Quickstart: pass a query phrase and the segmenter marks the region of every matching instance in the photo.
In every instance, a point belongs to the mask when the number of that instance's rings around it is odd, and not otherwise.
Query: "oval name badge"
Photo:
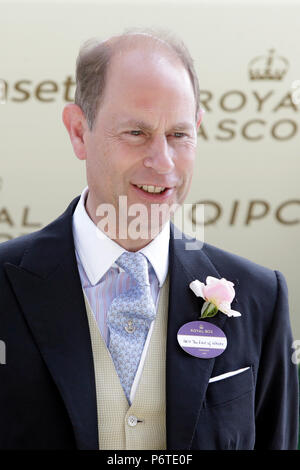
[[[224,333],[220,328],[213,324],[205,321],[197,320],[199,321],[194,321],[184,324],[179,330],[177,334],[177,339],[179,344],[184,351],[193,356],[201,358],[211,358],[216,357],[223,353],[227,346],[227,339]]]

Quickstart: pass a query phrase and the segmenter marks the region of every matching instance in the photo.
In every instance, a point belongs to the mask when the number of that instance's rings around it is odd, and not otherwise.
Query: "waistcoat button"
[[[137,422],[138,421],[136,416],[129,416],[127,421],[128,425],[132,427],[136,426]]]

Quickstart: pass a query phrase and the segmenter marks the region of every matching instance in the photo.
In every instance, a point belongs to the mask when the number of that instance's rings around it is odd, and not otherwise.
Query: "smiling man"
[[[201,110],[199,106],[199,91],[196,97],[189,72],[176,52],[164,40],[155,40],[145,33],[113,38],[97,46],[90,51],[83,49],[81,55],[82,61],[78,60],[78,87],[76,93],[75,104],[67,105],[62,116],[71,138],[74,150],[78,158],[86,161],[87,179],[89,190],[86,202],[86,209],[93,222],[98,224],[97,209],[102,204],[111,204],[116,210],[117,223],[127,217],[127,213],[120,214],[119,196],[126,196],[128,208],[135,204],[143,204],[147,211],[148,216],[140,230],[144,236],[134,241],[129,238],[119,239],[119,225],[116,226],[116,241],[128,250],[137,250],[148,244],[155,229],[157,234],[166,220],[154,227],[155,219],[151,215],[151,206],[163,204],[172,207],[183,203],[189,190],[192,178],[197,139],[197,130],[201,121]],[[90,60],[90,67],[98,68],[101,54],[109,54],[109,60],[103,79],[105,83],[105,92],[92,102],[95,92],[93,88],[94,74],[86,75],[86,61]],[[86,119],[86,107],[89,102],[95,107],[97,101],[101,103],[92,121]],[[115,228],[108,226],[107,231],[108,235]],[[87,80],[92,81],[89,88]],[[194,86],[197,87],[196,76]]]
[[[102,42],[90,41],[82,47],[77,62],[75,103],[64,107],[63,119],[76,156],[86,163],[87,186],[59,218],[40,231],[2,244],[0,248],[0,276],[1,290],[0,313],[1,335],[7,350],[7,362],[0,366],[0,449],[218,449],[293,449],[297,447],[298,415],[298,394],[297,371],[291,360],[292,339],[288,308],[287,288],[283,275],[205,243],[199,244],[202,249],[187,249],[189,238],[176,229],[169,217],[184,202],[191,184],[196,153],[197,131],[202,119],[198,82],[191,57],[183,43],[170,35],[149,31],[131,31]]]

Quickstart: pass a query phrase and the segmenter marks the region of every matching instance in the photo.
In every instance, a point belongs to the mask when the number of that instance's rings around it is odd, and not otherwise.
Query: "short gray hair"
[[[142,35],[145,39],[150,40],[160,48],[166,48],[180,61],[187,71],[190,77],[195,97],[196,109],[196,120],[200,109],[200,91],[198,78],[195,71],[193,59],[183,41],[169,31],[153,29],[142,29],[134,28],[126,31],[122,34],[103,41],[93,38],[86,41],[80,49],[76,64],[76,83],[75,102],[82,110],[85,115],[90,130],[92,130],[93,126],[104,92],[108,66],[113,55],[124,42],[131,40],[132,44],[135,44],[136,37],[134,35]]]

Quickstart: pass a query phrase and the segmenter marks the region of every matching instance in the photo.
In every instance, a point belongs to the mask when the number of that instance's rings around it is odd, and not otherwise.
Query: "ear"
[[[75,104],[68,104],[63,108],[62,118],[65,126],[69,134],[72,145],[75,153],[77,157],[81,160],[86,160],[86,147],[84,139],[84,134],[88,131],[88,127],[87,122],[85,116],[83,112],[79,106]]]
[[[204,109],[200,108],[197,114],[197,116],[196,129],[198,130],[203,119],[203,118],[205,111]]]

